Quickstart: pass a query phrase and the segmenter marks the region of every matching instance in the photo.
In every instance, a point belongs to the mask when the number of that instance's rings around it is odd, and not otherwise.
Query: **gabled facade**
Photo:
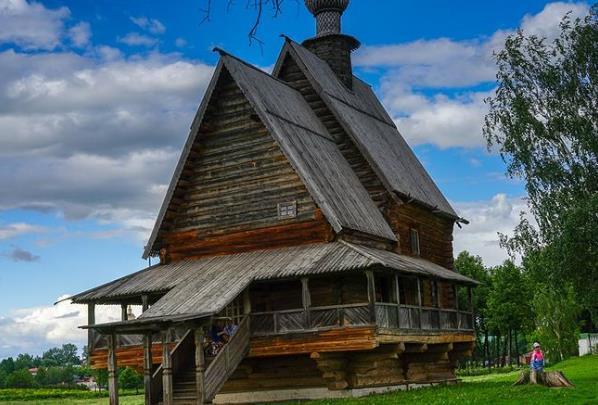
[[[474,339],[470,289],[476,282],[453,271],[452,230],[459,218],[413,153],[369,86],[351,73],[351,53],[360,42],[340,32],[340,18],[349,0],[306,0],[309,9],[317,18],[318,34],[300,45],[287,37],[272,75],[268,74],[218,49],[220,60],[194,121],[143,257],[160,256],[159,264],[72,297],[74,303],[89,304],[89,344],[92,367],[109,369],[111,403],[117,403],[116,367],[123,364],[144,370],[146,403],[258,402],[355,395],[454,380],[455,363],[471,352]],[[123,306],[122,322],[95,324],[95,304]],[[210,332],[225,320],[236,330],[219,350],[211,350]],[[144,313],[136,319],[127,319],[127,305],[141,305]]]

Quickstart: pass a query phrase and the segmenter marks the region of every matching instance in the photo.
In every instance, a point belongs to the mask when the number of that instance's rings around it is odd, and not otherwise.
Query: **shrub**
[[[6,387],[17,388],[32,388],[35,384],[33,376],[29,372],[29,371],[25,369],[21,369],[13,372],[7,377],[6,382]]]

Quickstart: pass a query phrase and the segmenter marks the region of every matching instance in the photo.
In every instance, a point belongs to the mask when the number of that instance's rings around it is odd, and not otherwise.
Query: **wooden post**
[[[203,327],[195,328],[194,334],[195,344],[195,366],[196,384],[196,388],[197,404],[203,405],[205,401],[205,356],[203,346],[204,336]]]
[[[125,304],[121,304],[121,320],[123,321],[127,321],[128,317],[127,310],[127,305]]]
[[[459,310],[459,302],[458,289],[458,285],[454,284],[453,283],[453,288],[455,300],[455,305],[457,316],[457,330],[460,330],[461,328],[461,318]]]
[[[96,333],[94,329],[88,329],[88,334],[87,357],[87,362],[89,367],[91,364],[91,355],[94,349],[95,339],[95,333]],[[95,304],[91,302],[88,306],[88,325],[95,325]]]
[[[169,345],[171,340],[171,333],[170,328],[162,332],[162,357],[163,391],[163,405],[173,405],[173,390],[172,359]]]
[[[439,293],[438,282],[435,280],[431,280],[432,296],[432,306],[436,308],[436,317],[431,319],[432,321],[432,328],[436,329],[440,329],[440,304]]]
[[[117,359],[116,355],[117,343],[116,335],[114,333],[110,333],[107,337],[108,349],[108,357],[107,361],[108,377],[109,401],[109,405],[118,405],[119,402],[118,395],[117,368]]]
[[[468,305],[470,313],[471,328],[475,331],[474,318],[474,311],[473,302],[472,287],[468,285]]]
[[[368,298],[370,317],[370,323],[376,324],[376,311],[375,304],[376,300],[375,285],[375,279],[373,271],[370,270],[366,271],[367,284]]]
[[[145,333],[143,342],[144,354],[143,370],[144,376],[145,403],[150,405],[154,403],[155,399],[152,396],[152,373],[153,369],[152,352],[152,333],[150,332],[146,334]]]
[[[304,329],[311,329],[311,319],[310,314],[311,298],[309,288],[309,279],[305,277],[301,278],[302,288],[302,302],[304,313],[304,323],[305,321]]]
[[[243,309],[244,315],[249,315],[251,312],[251,306],[250,291],[248,286],[244,291],[243,296]]]
[[[149,299],[148,295],[142,295],[141,300],[142,298],[142,312],[145,312],[148,308],[149,310]]]
[[[396,310],[397,308],[397,328],[400,328],[401,323],[400,320],[400,287],[399,278],[398,274],[395,273],[394,278],[394,286],[395,298],[397,305]]]
[[[422,327],[422,318],[423,314],[422,309],[422,305],[421,286],[421,280],[418,276],[417,281],[418,303],[419,309],[419,328],[421,331]]]

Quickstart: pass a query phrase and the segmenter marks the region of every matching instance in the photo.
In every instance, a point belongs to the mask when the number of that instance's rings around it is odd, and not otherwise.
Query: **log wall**
[[[420,256],[425,259],[449,269],[453,269],[453,220],[433,213],[427,209],[416,205],[412,203],[406,203],[400,204],[392,200],[387,216],[391,227],[399,239],[398,253],[408,255],[416,255],[411,251],[410,234],[410,229],[418,230],[420,250]]]
[[[328,239],[329,228],[303,183],[293,168],[228,73],[223,72],[217,84],[205,114],[197,139],[184,168],[162,226],[159,246],[166,249],[168,259],[172,260],[208,254],[221,254],[267,247],[269,242],[272,246],[290,245],[308,241]],[[297,217],[283,219],[278,217],[278,203],[296,202]]]

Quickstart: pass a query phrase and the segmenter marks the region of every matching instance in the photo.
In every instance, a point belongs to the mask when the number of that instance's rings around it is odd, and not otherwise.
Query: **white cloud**
[[[183,38],[177,38],[175,41],[175,46],[179,48],[183,48],[183,47],[187,46],[187,41]]]
[[[23,208],[59,212],[69,219],[90,218],[119,226],[118,233],[146,239],[193,117],[214,68],[200,62],[183,59],[179,54],[170,55],[153,52],[145,56],[133,55],[126,58],[115,48],[101,46],[90,48],[82,55],[71,52],[23,53],[13,50],[0,51],[0,133],[12,135],[0,138],[0,174],[0,189],[10,189],[11,193],[0,193],[0,209]],[[0,226],[0,236],[18,231]]]
[[[0,43],[12,43],[29,50],[38,49],[51,50],[59,46],[64,32],[64,22],[70,15],[69,9],[65,7],[54,9],[48,9],[39,3],[22,0],[0,0]]]
[[[67,343],[74,343],[81,349],[83,345],[87,344],[87,332],[78,327],[87,324],[87,307],[83,305],[72,305],[68,300],[52,306],[47,306],[18,309],[13,311],[5,317],[0,317],[0,359],[26,352],[36,355],[41,355],[44,350]],[[120,307],[110,306],[96,306],[96,323],[118,321],[120,316]]]
[[[131,17],[131,21],[136,25],[141,28],[153,34],[163,34],[166,30],[166,28],[159,20],[142,16],[140,17]]]
[[[89,23],[85,22],[81,22],[70,28],[68,32],[69,37],[71,41],[76,47],[80,48],[84,48],[89,44],[91,36],[91,29]]]
[[[118,42],[123,43],[130,46],[138,46],[151,47],[157,44],[158,40],[154,38],[134,32],[130,32],[123,37],[118,38]]]
[[[473,86],[495,82],[496,68],[493,53],[501,49],[507,36],[516,30],[498,30],[489,37],[458,41],[447,38],[420,40],[407,43],[364,47],[355,56],[355,65],[367,69],[381,69],[383,75],[381,89],[384,103],[389,109],[402,132],[412,145],[430,143],[442,147],[477,147],[485,145],[481,131],[487,107],[482,100],[493,93],[470,90]],[[520,26],[526,33],[554,38],[560,33],[559,22],[569,10],[573,18],[588,14],[587,3],[573,3],[557,2],[548,4],[540,13],[533,15],[529,14],[523,17]]]
[[[0,240],[5,240],[14,238],[21,235],[30,234],[42,233],[46,231],[46,228],[41,226],[25,223],[10,223],[12,224],[0,225]]]
[[[520,222],[520,212],[527,212],[527,202],[521,197],[511,198],[504,194],[497,194],[489,201],[465,202],[454,202],[454,206],[459,214],[470,221],[470,225],[463,225],[463,229],[455,228],[454,235],[454,249],[455,255],[464,250],[482,257],[486,265],[498,265],[508,258],[507,252],[499,246],[499,233],[512,236],[515,226]]]

